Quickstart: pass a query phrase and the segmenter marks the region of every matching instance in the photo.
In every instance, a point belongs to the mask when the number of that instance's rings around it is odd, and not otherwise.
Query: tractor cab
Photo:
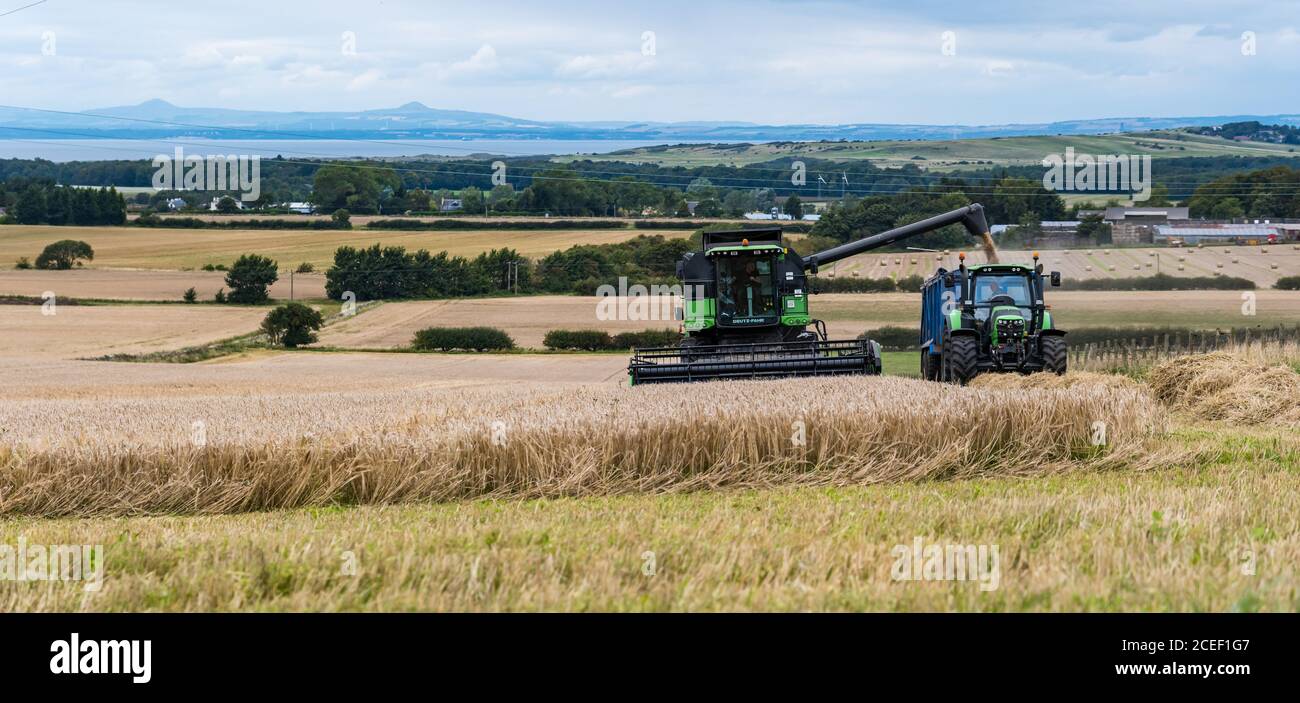
[[[983,272],[976,269],[972,272],[973,300],[973,314],[977,327],[987,330],[990,343],[996,347],[1017,342],[1024,337],[1025,331],[1035,320],[1035,307],[1034,278],[1027,272],[1006,272],[995,270]]]

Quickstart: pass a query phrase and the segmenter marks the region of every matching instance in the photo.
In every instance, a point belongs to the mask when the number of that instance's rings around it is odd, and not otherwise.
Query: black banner
[[[276,690],[329,692],[368,687],[380,676],[385,686],[477,681],[495,692],[532,683],[550,689],[586,685],[588,676],[627,676],[631,690],[649,690],[666,677],[702,675],[727,691],[788,687],[805,693],[842,685],[854,687],[888,681],[922,692],[992,692],[1010,684],[1041,683],[1043,693],[1099,687],[1118,690],[1287,684],[1295,674],[1294,615],[1034,615],[920,614],[770,615],[142,614],[9,614],[0,617],[0,667],[14,681],[41,686],[42,690],[124,688],[133,692],[172,691],[243,694]]]

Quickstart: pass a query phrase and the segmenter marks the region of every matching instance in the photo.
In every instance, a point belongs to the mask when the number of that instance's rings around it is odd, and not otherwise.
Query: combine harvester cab
[[[962,224],[974,237],[988,236],[982,207],[976,204],[812,254],[805,259],[786,245],[780,226],[721,232],[704,232],[701,251],[686,253],[676,269],[684,294],[680,317],[685,335],[679,346],[636,349],[628,367],[631,384],[852,374],[881,374],[880,345],[870,340],[829,340],[823,322],[810,317],[807,273],[817,273],[817,267],[952,224]]]
[[[1064,331],[1056,328],[1049,308],[1044,301],[1045,280],[1056,288],[1062,280],[1058,271],[1045,278],[1036,252],[1033,266],[1014,264],[989,264],[966,266],[964,253],[957,271],[938,270],[922,287],[921,362],[922,377],[931,380],[965,384],[980,373],[1028,373],[1043,371],[1065,374],[1067,365],[1067,349]]]

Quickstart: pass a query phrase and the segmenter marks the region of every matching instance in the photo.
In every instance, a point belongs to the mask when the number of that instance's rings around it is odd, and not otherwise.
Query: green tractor
[[[987,225],[981,205],[971,205],[802,257],[784,243],[780,227],[703,233],[702,250],[685,254],[676,269],[683,286],[683,306],[679,312],[685,335],[678,346],[637,349],[628,367],[631,384],[697,381],[734,378],[759,378],[882,373],[880,345],[867,339],[828,340],[824,323],[810,316],[807,273],[817,274],[818,267],[917,235],[959,223],[975,238],[987,237]]]
[[[1041,371],[1064,374],[1067,368],[1066,332],[1056,328],[1049,307],[1044,301],[1045,280],[1053,287],[1061,286],[1060,272],[1053,272],[1046,278],[1034,252],[1032,266],[1017,264],[987,264],[966,266],[963,253],[958,271],[947,271],[941,268],[922,285],[921,372],[924,378],[964,385],[979,373],[1029,373]]]

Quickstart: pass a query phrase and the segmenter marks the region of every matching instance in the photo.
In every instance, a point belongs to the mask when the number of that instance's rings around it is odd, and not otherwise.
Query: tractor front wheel
[[[965,386],[978,372],[978,340],[970,336],[949,337],[945,345],[942,360],[942,372],[943,380]]]
[[[1041,339],[1041,348],[1044,364],[1044,370],[1059,375],[1064,375],[1067,370],[1068,355],[1066,342],[1064,338],[1059,336],[1048,336]]]

